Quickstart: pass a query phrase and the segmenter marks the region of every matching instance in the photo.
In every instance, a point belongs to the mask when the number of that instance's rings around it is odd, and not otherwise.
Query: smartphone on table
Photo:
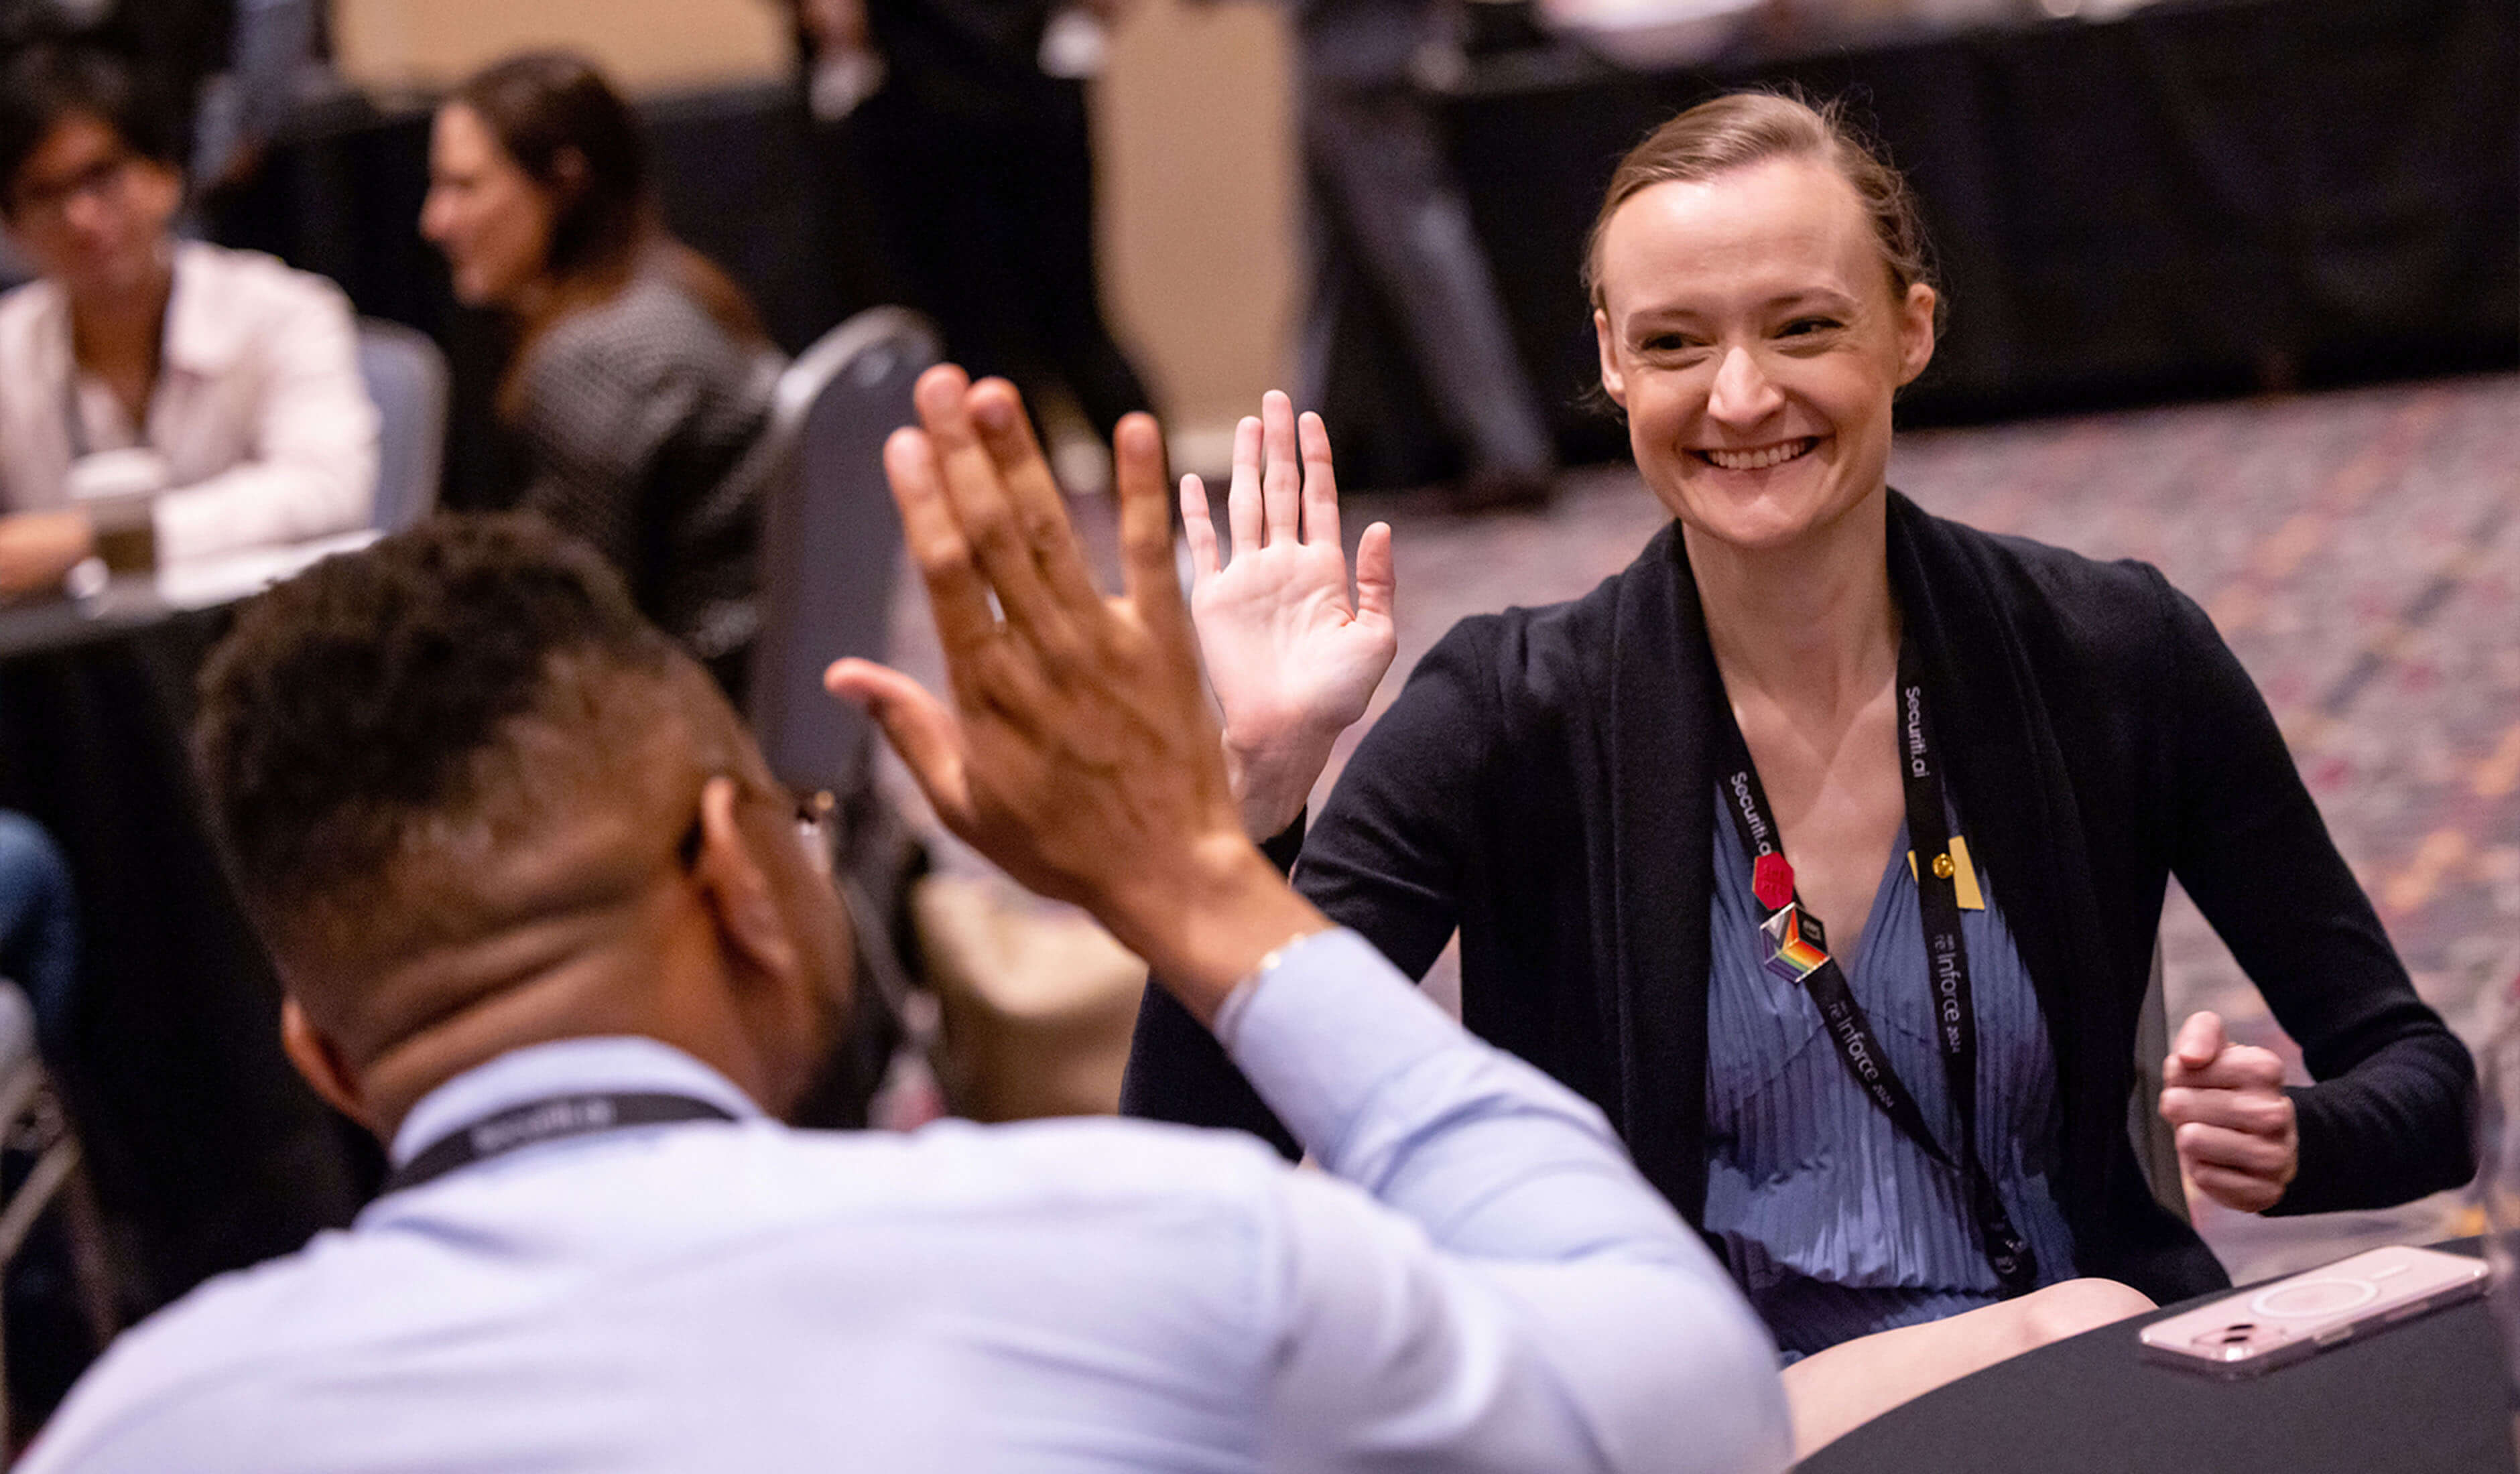
[[[2422,1248],[2395,1246],[2376,1249],[2224,1298],[2143,1327],[2139,1334],[2146,1358],[2225,1378],[2252,1376],[2432,1311],[2484,1294],[2490,1271],[2479,1259]]]

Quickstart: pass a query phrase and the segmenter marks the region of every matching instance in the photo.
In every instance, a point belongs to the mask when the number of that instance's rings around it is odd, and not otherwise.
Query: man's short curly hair
[[[641,685],[666,690],[689,659],[639,615],[620,578],[599,555],[529,516],[439,516],[354,555],[333,558],[251,601],[205,664],[193,753],[214,825],[249,909],[286,932],[294,914],[377,890],[417,832],[478,822],[501,795],[485,792],[518,765],[498,759],[528,718],[566,727],[592,715],[573,671],[650,678]]]

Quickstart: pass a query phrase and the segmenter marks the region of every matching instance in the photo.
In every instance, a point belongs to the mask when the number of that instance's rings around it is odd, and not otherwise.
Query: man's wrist
[[[1329,921],[1292,890],[1262,854],[1241,834],[1222,833],[1195,845],[1181,865],[1169,867],[1130,896],[1114,899],[1102,917],[1121,943],[1147,961],[1153,976],[1203,1023],[1210,1023],[1237,984],[1252,973],[1271,953],[1298,938],[1330,929]]]

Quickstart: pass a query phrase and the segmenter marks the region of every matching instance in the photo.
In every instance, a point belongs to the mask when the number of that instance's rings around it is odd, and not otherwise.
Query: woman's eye
[[[1648,353],[1668,353],[1681,351],[1696,345],[1694,340],[1684,335],[1671,333],[1649,335],[1641,344],[1642,350]]]
[[[1786,324],[1780,331],[1779,336],[1801,336],[1831,331],[1843,326],[1835,320],[1823,317],[1808,317],[1794,320]]]

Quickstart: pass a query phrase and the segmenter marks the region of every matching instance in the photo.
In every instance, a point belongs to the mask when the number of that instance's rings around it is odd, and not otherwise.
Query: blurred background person
[[[881,66],[882,85],[859,107],[855,118],[885,250],[913,304],[939,322],[950,353],[977,375],[1003,375],[1018,384],[1032,405],[1063,396],[1105,443],[1123,414],[1152,408],[1148,390],[1104,320],[1097,261],[1096,170],[1084,79],[1100,68],[1102,27],[1115,20],[1126,0],[865,0],[866,42]],[[848,44],[846,29],[833,29],[817,56]]]
[[[324,22],[324,0],[95,0],[91,7],[102,12],[98,34],[164,75],[193,121],[187,162],[196,202],[249,178],[299,98],[301,67],[318,53]],[[53,0],[55,10],[70,18],[91,5]]]
[[[172,563],[248,547],[292,542],[358,527],[369,518],[377,461],[377,417],[359,378],[350,307],[333,285],[264,256],[176,240],[171,228],[183,199],[182,119],[174,99],[151,74],[105,48],[74,43],[33,45],[10,59],[0,76],[0,201],[12,241],[42,276],[0,302],[0,594],[17,596],[58,587],[68,570],[104,547],[112,561]]]
[[[553,51],[503,60],[461,84],[435,115],[422,233],[445,253],[459,300],[499,311],[517,335],[498,394],[499,412],[523,464],[511,503],[598,547],[625,575],[642,611],[675,638],[741,700],[746,657],[759,625],[758,541],[763,488],[738,467],[765,424],[781,357],[765,338],[746,296],[717,267],[664,231],[648,178],[643,135],[632,112],[590,62]]]
[[[1554,447],[1449,159],[1429,74],[1459,68],[1460,0],[1294,0],[1296,54],[1310,290],[1298,349],[1297,389],[1302,404],[1330,406],[1334,340],[1343,313],[1369,295],[1396,328],[1404,358],[1461,460],[1455,499],[1469,510],[1545,502],[1555,468]]]

